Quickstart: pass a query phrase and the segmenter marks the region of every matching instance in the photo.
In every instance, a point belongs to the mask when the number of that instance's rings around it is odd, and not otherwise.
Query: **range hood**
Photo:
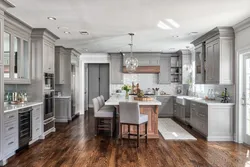
[[[137,67],[135,72],[132,73],[160,73],[160,66],[140,66],[138,67]],[[123,73],[128,73],[128,72],[125,66],[123,66]]]

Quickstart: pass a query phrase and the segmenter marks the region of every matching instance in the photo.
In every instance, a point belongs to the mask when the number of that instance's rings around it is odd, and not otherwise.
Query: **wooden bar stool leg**
[[[128,141],[130,144],[130,125],[128,123]]]
[[[148,127],[147,129],[148,122],[146,122],[145,127],[145,141],[147,145],[148,141],[148,137],[147,135],[148,131]]]
[[[137,125],[137,147],[139,147],[139,146],[140,140],[139,142],[140,138],[140,132],[139,128],[140,130],[140,125]]]
[[[123,145],[122,130],[122,124],[120,122],[120,133],[119,131],[120,135],[121,145]]]

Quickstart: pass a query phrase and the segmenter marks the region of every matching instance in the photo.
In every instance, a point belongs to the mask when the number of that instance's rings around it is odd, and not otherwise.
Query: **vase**
[[[126,91],[125,99],[129,99],[129,93],[130,92]]]

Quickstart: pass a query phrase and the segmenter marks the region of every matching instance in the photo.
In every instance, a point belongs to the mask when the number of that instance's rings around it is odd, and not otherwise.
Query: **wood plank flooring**
[[[45,139],[34,144],[28,149],[10,158],[7,167],[123,167],[170,167],[174,166],[183,167],[187,167],[191,166],[198,167],[205,167],[209,166],[216,167],[233,167],[250,166],[250,157],[248,157],[248,153],[250,147],[244,145],[231,142],[207,142],[199,135],[191,131],[191,133],[199,140],[195,141],[165,141],[161,136],[159,140],[149,140],[147,147],[142,140],[138,150],[135,146],[136,142],[130,142],[130,146],[126,140],[123,145],[117,144],[116,140],[103,136],[94,137],[94,123],[93,114],[90,110],[90,113],[80,117],[68,124],[57,124],[56,127],[57,131]],[[187,127],[184,128],[190,131]]]

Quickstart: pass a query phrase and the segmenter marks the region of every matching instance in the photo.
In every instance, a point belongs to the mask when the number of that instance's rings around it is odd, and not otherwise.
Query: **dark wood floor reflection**
[[[199,139],[196,141],[165,141],[162,137],[158,140],[150,140],[147,146],[144,145],[142,140],[140,148],[135,148],[135,143],[131,142],[131,147],[125,141],[123,146],[116,144],[115,140],[102,136],[94,137],[94,127],[93,114],[91,111],[90,113],[80,117],[68,124],[57,124],[56,127],[57,131],[45,139],[31,146],[30,149],[16,155],[9,159],[8,167],[64,167],[109,167],[117,167],[121,166],[130,167],[161,167],[180,166],[178,167],[194,166],[198,167],[205,166],[223,166],[227,167],[240,166],[245,166],[250,159],[247,154],[250,147],[230,142],[207,142],[196,133],[190,132]],[[188,131],[190,130],[185,127]]]

